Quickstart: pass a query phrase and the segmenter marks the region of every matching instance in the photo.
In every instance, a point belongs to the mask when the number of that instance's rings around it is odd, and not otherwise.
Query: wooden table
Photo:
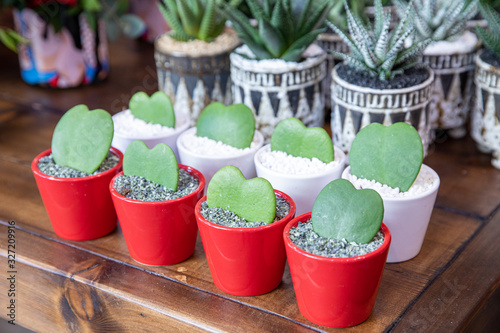
[[[75,104],[84,103],[91,108],[103,108],[114,114],[126,106],[131,95],[141,90],[151,93],[157,89],[152,45],[124,40],[111,47],[111,75],[106,82],[94,86],[68,90],[54,90],[31,87],[21,81],[16,56],[0,47],[0,270],[1,274],[0,293],[1,318],[7,319],[9,302],[7,277],[7,237],[9,221],[15,221],[16,261],[15,285],[16,323],[35,331],[128,332],[191,331],[276,332],[335,331],[311,323],[299,313],[289,272],[285,271],[282,284],[273,292],[257,297],[235,297],[219,291],[213,284],[200,239],[192,258],[173,266],[151,267],[138,264],[130,258],[120,228],[104,238],[82,242],[66,241],[54,235],[29,166],[35,155],[50,147],[51,135],[57,121],[64,112]],[[440,138],[432,147],[425,163],[437,171],[441,178],[441,184],[435,208],[421,253],[414,259],[403,263],[386,265],[378,297],[372,314],[367,321],[346,331],[368,332],[391,331],[492,331],[500,322],[500,240],[500,171],[490,166],[490,156],[479,153],[470,138],[458,140]]]

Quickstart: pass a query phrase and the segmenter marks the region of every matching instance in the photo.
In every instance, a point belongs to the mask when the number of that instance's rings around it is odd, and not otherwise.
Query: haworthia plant
[[[480,11],[483,17],[487,22],[488,28],[484,28],[479,26],[476,27],[476,31],[478,35],[481,39],[485,45],[485,47],[493,51],[500,60],[500,15],[494,8],[494,7],[484,0],[480,1]]]

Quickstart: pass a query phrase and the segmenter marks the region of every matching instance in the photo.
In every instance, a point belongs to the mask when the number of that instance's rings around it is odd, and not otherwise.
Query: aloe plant
[[[467,26],[467,22],[477,14],[477,8],[478,0],[414,0],[412,4],[414,9],[413,13],[416,30],[416,40],[424,40],[430,37],[433,41],[452,40],[458,38],[465,30]],[[394,3],[399,13],[406,12],[411,5],[402,0],[396,0]]]
[[[257,26],[253,26],[245,14],[235,8],[223,3],[221,7],[226,16],[232,23],[239,37],[250,49],[258,60],[279,58],[288,61],[299,61],[304,51],[316,38],[325,29],[321,27],[331,7],[330,0],[247,0],[246,2],[252,15],[257,21]]]
[[[480,26],[476,26],[476,31],[478,35],[483,42],[486,48],[492,50],[500,60],[500,14],[495,10],[493,6],[486,1],[482,0],[479,7],[481,14],[486,21],[489,29]]]
[[[159,4],[159,8],[172,30],[169,36],[179,41],[187,41],[195,39],[210,42],[220,35],[224,28],[226,20],[218,11],[217,5],[224,4],[231,8],[238,6],[242,0],[162,0]]]
[[[375,76],[376,75],[382,80],[392,79],[396,74],[401,74],[406,70],[419,64],[418,59],[422,51],[431,41],[428,39],[415,43],[406,49],[404,43],[408,37],[412,36],[414,29],[410,13],[412,6],[408,6],[404,14],[396,27],[390,31],[391,13],[382,11],[382,0],[375,0],[375,20],[373,26],[369,23],[364,23],[358,18],[354,17],[349,8],[346,1],[344,0],[344,4],[346,9],[349,31],[349,35],[330,22],[328,24],[342,39],[346,43],[350,49],[351,53],[350,55],[334,51],[330,51],[331,53],[347,62],[348,65],[359,71],[368,73]]]

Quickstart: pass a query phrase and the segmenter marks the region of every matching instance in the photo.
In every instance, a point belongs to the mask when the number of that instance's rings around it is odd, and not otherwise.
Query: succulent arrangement
[[[257,19],[257,25],[253,26],[246,15],[237,9],[225,3],[221,4],[222,11],[232,23],[242,42],[247,45],[254,54],[257,60],[268,59],[282,59],[286,61],[298,61],[302,58],[302,54],[309,45],[314,42],[317,36],[326,30],[322,26],[331,6],[330,2],[326,0],[283,0],[269,1],[247,0],[246,2],[253,18]]]
[[[159,8],[172,30],[169,36],[176,40],[185,42],[191,40],[196,39],[208,42],[212,41],[221,34],[224,28],[226,20],[218,11],[218,5],[224,4],[229,8],[237,7],[242,0],[229,0],[227,3],[226,0],[193,0],[189,1],[183,0],[163,0],[159,2]]]
[[[390,31],[391,13],[383,11],[381,0],[375,0],[375,19],[373,27],[371,23],[364,23],[352,14],[346,2],[344,2],[346,9],[349,31],[349,35],[330,22],[327,22],[331,29],[335,31],[350,48],[351,54],[349,55],[334,51],[331,51],[334,55],[346,61],[348,65],[359,71],[369,73],[374,76],[378,76],[382,80],[392,79],[398,74],[402,74],[405,70],[413,67],[419,64],[418,59],[422,51],[432,40],[426,39],[413,44],[409,48],[405,48],[405,40],[413,34],[414,30],[411,12],[411,1],[404,14],[396,27]]]
[[[429,38],[435,41],[448,40],[450,41],[460,36],[466,29],[467,22],[477,14],[477,8],[478,0],[444,0],[440,1],[434,0],[415,0],[409,3],[402,0],[395,0],[395,6],[400,14],[407,12],[409,7],[413,6],[414,10],[411,15],[414,17],[414,24],[416,28],[416,40],[425,40]]]
[[[491,4],[486,1],[482,0],[479,7],[481,14],[488,24],[488,29],[480,26],[476,26],[476,32],[485,45],[487,49],[491,49],[500,60],[500,15]]]

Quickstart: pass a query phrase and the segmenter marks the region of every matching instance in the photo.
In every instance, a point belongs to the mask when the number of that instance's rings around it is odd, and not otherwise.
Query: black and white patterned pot
[[[332,71],[332,106],[331,123],[332,137],[334,145],[341,148],[347,155],[353,140],[359,130],[371,123],[380,123],[387,126],[397,122],[406,122],[414,126],[420,134],[424,149],[424,155],[426,155],[429,142],[430,127],[428,121],[428,106],[430,101],[432,84],[434,77],[433,71],[428,68],[429,76],[427,80],[420,84],[412,87],[401,89],[388,89],[382,90],[363,87],[348,83],[337,75],[338,64]]]
[[[325,97],[322,84],[327,73],[326,52],[317,45],[313,45],[314,55],[299,63],[286,62],[282,60],[251,60],[237,53],[242,49],[238,49],[230,55],[231,65],[231,77],[233,84],[234,103],[243,103],[252,109],[256,117],[256,127],[264,136],[267,143],[276,125],[285,118],[294,117],[299,118],[307,127],[324,125],[324,113]]]
[[[471,118],[471,136],[476,142],[481,151],[494,154],[491,162],[494,167],[500,169],[500,68],[495,67],[483,61],[479,54],[476,59],[475,81],[476,89],[476,99]]]

